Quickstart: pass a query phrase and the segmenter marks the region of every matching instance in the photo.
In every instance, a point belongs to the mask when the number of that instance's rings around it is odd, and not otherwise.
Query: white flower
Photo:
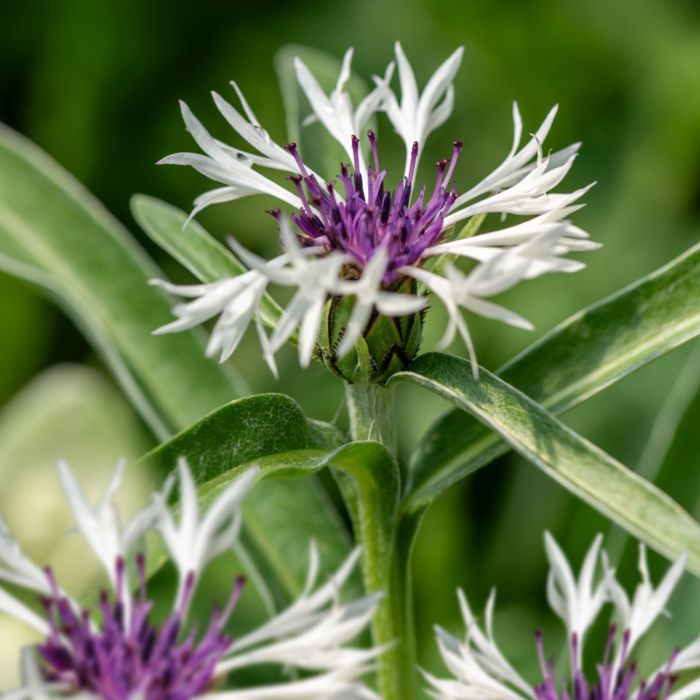
[[[516,672],[497,647],[493,633],[494,594],[490,595],[485,614],[485,629],[481,628],[471,611],[463,592],[459,591],[460,606],[466,629],[465,640],[459,640],[437,627],[438,648],[452,678],[444,679],[425,673],[431,696],[439,700],[557,700],[571,697],[604,700],[650,700],[661,697],[671,700],[684,700],[695,695],[700,688],[700,682],[694,681],[671,693],[681,671],[700,668],[700,638],[682,651],[675,650],[668,662],[651,674],[647,681],[641,678],[630,656],[637,641],[664,610],[667,602],[682,573],[687,558],[683,555],[673,564],[657,588],[651,584],[646,563],[644,547],[640,546],[640,571],[642,578],[631,602],[601,550],[602,536],[596,537],[587,554],[577,578],[557,542],[546,532],[545,546],[550,568],[547,584],[547,599],[552,608],[565,624],[569,642],[568,657],[571,661],[571,675],[568,681],[556,681],[553,664],[546,661],[542,634],[537,632],[537,648],[543,679],[538,685],[531,685]],[[607,643],[596,657],[597,678],[587,680],[582,667],[583,649],[586,634],[606,603],[612,603],[621,628],[611,625]]]
[[[294,230],[285,215],[280,215],[283,255],[267,263],[232,242],[231,246],[252,270],[238,285],[228,279],[215,284],[180,287],[160,283],[168,291],[197,299],[173,309],[179,320],[160,329],[161,333],[185,329],[221,313],[207,351],[219,353],[222,361],[230,355],[248,324],[255,318],[265,357],[275,373],[274,355],[299,327],[299,361],[307,367],[315,349],[324,306],[333,297],[353,296],[355,306],[338,347],[331,349],[331,364],[351,351],[368,327],[373,311],[393,318],[415,314],[427,305],[421,289],[405,294],[407,277],[421,282],[446,306],[450,320],[444,339],[451,340],[457,330],[465,342],[476,373],[475,351],[459,308],[523,328],[532,327],[518,315],[484,299],[545,273],[579,271],[584,264],[563,256],[597,248],[586,232],[569,222],[588,186],[569,193],[553,192],[572,168],[580,143],[547,155],[542,148],[558,108],[553,108],[531,138],[522,146],[523,122],[516,103],[513,107],[514,134],[512,147],[502,164],[475,186],[459,195],[454,188],[453,178],[462,144],[455,140],[450,161],[440,162],[432,196],[417,181],[418,165],[426,137],[448,119],[454,103],[454,81],[463,53],[460,47],[443,62],[420,93],[412,69],[399,43],[395,45],[395,59],[381,77],[374,76],[374,89],[355,107],[348,91],[353,50],[346,51],[335,88],[327,95],[302,59],[294,59],[295,75],[313,111],[304,123],[318,121],[344,147],[351,163],[324,178],[305,165],[296,143],[281,147],[271,139],[234,83],[244,115],[215,93],[214,100],[223,117],[250,146],[251,152],[229,147],[211,136],[184,104],[182,110],[185,123],[205,155],[178,153],[160,162],[188,165],[224,185],[196,199],[193,215],[210,204],[262,193],[278,199],[292,216]],[[387,185],[388,173],[380,167],[376,135],[369,131],[370,158],[366,158],[358,138],[372,114],[383,110],[407,147],[403,177],[393,190]],[[268,339],[258,310],[268,282],[294,288],[296,294]],[[464,220],[488,214],[525,216],[525,221],[468,238],[454,231]],[[437,256],[470,261],[472,270],[462,272],[447,264],[444,275],[430,263]],[[292,172],[293,193],[262,174],[261,168]],[[390,85],[397,72],[400,96]]]
[[[360,551],[354,550],[327,583],[318,584],[320,561],[313,543],[306,586],[297,600],[259,628],[234,640],[223,631],[242,591],[243,581],[237,578],[227,605],[204,622],[190,623],[190,603],[208,561],[233,547],[239,529],[242,500],[259,475],[254,467],[221,488],[205,511],[200,511],[195,484],[186,462],[180,461],[177,472],[154,497],[151,505],[122,527],[112,500],[122,477],[121,464],[100,503],[91,507],[66,464],[60,467],[61,480],[78,529],[105,568],[111,592],[100,597],[99,616],[90,617],[61,589],[50,570],[42,571],[27,559],[4,527],[0,531],[0,580],[43,595],[43,615],[0,588],[0,609],[35,629],[44,640],[35,648],[25,648],[21,660],[23,687],[0,696],[8,700],[44,700],[69,697],[73,700],[98,700],[104,689],[127,682],[125,699],[176,697],[217,700],[312,698],[316,700],[379,700],[361,679],[372,668],[380,649],[352,647],[348,644],[369,624],[381,597],[377,595],[343,603],[339,593],[357,563]],[[148,599],[145,557],[134,550],[147,532],[158,532],[178,573],[179,585],[169,616],[158,626],[149,619],[154,601]],[[229,689],[225,679],[233,671],[261,664],[273,664],[305,671],[306,677],[262,686]],[[180,502],[174,515],[166,504],[177,481]],[[199,633],[187,631],[188,626],[199,627]]]
[[[229,358],[235,350],[254,316],[259,318],[259,306],[269,280],[258,271],[252,270],[237,277],[223,279],[214,283],[197,285],[175,285],[162,280],[151,280],[151,284],[157,285],[169,293],[195,299],[189,303],[176,305],[172,311],[179,319],[158,329],[155,334],[163,334],[181,331],[198,325],[216,316],[219,318],[210,336],[206,351],[207,357],[219,354],[221,363]],[[260,339],[263,345],[267,337],[259,324]]]

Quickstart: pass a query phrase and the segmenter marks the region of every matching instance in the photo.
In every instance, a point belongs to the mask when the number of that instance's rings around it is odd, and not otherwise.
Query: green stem
[[[396,457],[397,443],[395,425],[395,395],[394,388],[387,388],[379,384],[367,383],[346,384],[346,399],[350,423],[350,431],[352,439],[356,441],[375,441],[384,445]]]
[[[388,649],[378,659],[378,685],[383,700],[410,700],[415,697],[416,678],[415,646],[411,602],[411,590],[407,560],[406,544],[397,529],[399,500],[401,487],[396,458],[395,405],[393,390],[377,384],[346,384],[346,393],[352,439],[356,441],[379,441],[391,454],[390,466],[392,474],[376,481],[393,484],[392,490],[351,489],[341,478],[341,487],[348,503],[358,539],[363,547],[363,572],[365,587],[368,593],[383,592],[383,598],[373,620],[372,628],[374,644]]]

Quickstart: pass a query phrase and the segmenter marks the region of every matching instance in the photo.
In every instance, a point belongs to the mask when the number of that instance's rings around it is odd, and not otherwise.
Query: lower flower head
[[[460,606],[466,627],[466,637],[462,642],[438,627],[437,638],[442,658],[454,677],[445,679],[425,673],[432,697],[441,700],[485,699],[498,700],[683,700],[697,696],[700,691],[700,681],[694,679],[682,686],[684,671],[700,668],[700,637],[686,648],[669,651],[666,662],[658,669],[647,675],[640,672],[634,659],[635,646],[657,618],[665,612],[666,605],[683,571],[686,557],[680,557],[667,572],[658,586],[654,587],[649,576],[644,547],[640,547],[640,570],[642,578],[631,600],[618,581],[601,548],[602,537],[595,538],[577,578],[555,540],[547,533],[545,537],[547,555],[551,566],[547,586],[548,600],[555,613],[563,620],[567,628],[570,671],[568,677],[557,678],[554,659],[547,657],[542,632],[536,632],[536,646],[542,677],[541,682],[531,685],[519,674],[498,649],[493,633],[494,594],[488,599],[483,630],[477,622],[462,591],[459,591]],[[595,672],[587,673],[584,668],[583,649],[586,635],[606,603],[612,603],[618,620],[610,626],[606,642],[595,657]],[[603,574],[596,581],[596,570],[602,557]]]
[[[137,554],[135,562],[140,582],[138,598],[129,600],[124,591],[124,561],[120,557],[115,564],[116,593],[112,600],[105,590],[101,595],[99,605],[100,621],[98,625],[89,610],[78,611],[60,590],[51,571],[46,572],[52,595],[41,597],[49,627],[49,635],[37,648],[41,659],[40,668],[47,683],[58,686],[66,692],[88,691],[105,700],[129,700],[137,691],[143,700],[172,700],[196,697],[211,687],[218,665],[232,646],[234,640],[223,631],[243,585],[243,578],[237,579],[228,604],[223,611],[214,611],[203,635],[198,639],[194,632],[183,636],[187,612],[194,583],[194,574],[186,596],[161,625],[155,625],[150,620],[153,603],[147,594],[145,559]]]
[[[61,481],[79,531],[104,567],[110,589],[102,592],[95,610],[82,609],[61,587],[50,569],[42,570],[25,556],[0,519],[0,580],[39,596],[40,610],[30,607],[0,586],[0,612],[7,613],[36,630],[43,640],[23,653],[23,687],[2,696],[4,700],[39,700],[65,698],[87,700],[224,700],[252,697],[281,700],[303,697],[313,700],[334,700],[340,697],[368,700],[377,698],[360,680],[381,650],[373,648],[355,648],[347,644],[369,624],[381,597],[375,595],[345,603],[339,602],[339,592],[358,560],[358,549],[351,553],[325,585],[316,585],[321,562],[312,543],[306,587],[297,600],[262,626],[234,639],[225,629],[243,588],[243,578],[236,579],[225,607],[215,607],[204,621],[192,621],[191,603],[206,563],[232,547],[239,531],[241,501],[259,474],[252,468],[225,486],[206,511],[200,513],[194,481],[187,465],[181,461],[177,471],[179,487],[179,518],[174,517],[167,505],[174,479],[169,480],[162,492],[155,493],[152,504],[121,528],[112,499],[122,477],[119,469],[103,500],[93,509],[65,464],[60,467]],[[153,620],[154,601],[148,591],[146,560],[135,548],[147,532],[158,532],[176,572],[178,584],[171,609],[160,622]],[[232,671],[262,664],[273,664],[304,671],[307,677],[256,687],[249,695],[245,688],[230,688]]]

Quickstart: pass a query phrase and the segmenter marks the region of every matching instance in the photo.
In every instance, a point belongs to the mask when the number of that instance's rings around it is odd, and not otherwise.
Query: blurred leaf
[[[700,344],[695,344],[682,366],[675,381],[672,385],[664,402],[661,406],[643,448],[638,464],[637,470],[640,475],[649,480],[655,481],[671,449],[679,427],[698,394],[700,390]]]
[[[288,138],[297,144],[304,160],[323,172],[338,173],[340,161],[348,158],[344,148],[330,135],[326,129],[315,123],[304,126],[305,119],[313,114],[306,97],[298,83],[294,67],[294,58],[299,57],[317,79],[324,91],[328,94],[334,89],[341,69],[342,61],[332,55],[320,50],[293,44],[289,44],[279,49],[275,56],[275,67],[277,72],[285,110]],[[355,105],[367,94],[367,84],[361,79],[352,74],[347,88]],[[372,128],[372,119],[366,128]]]
[[[475,380],[469,362],[449,355],[430,353],[417,359],[408,370],[394,375],[392,381],[412,381],[439,394],[492,429],[516,451],[566,488],[661,553],[671,558],[685,552],[689,554],[688,568],[700,576],[700,525],[670,497],[560,422],[538,404],[494,375],[482,368],[479,379]],[[455,481],[455,474],[443,470],[422,484],[419,496],[412,493],[408,495],[408,511],[414,510],[417,501],[424,505]]]
[[[566,411],[663,354],[700,334],[700,244],[660,269],[611,296],[571,317],[505,365],[498,373],[504,380],[556,414]],[[420,492],[442,473],[450,475],[449,483],[453,483],[494,459],[507,449],[499,437],[462,411],[453,410],[441,417],[429,429],[412,457],[411,475],[416,503],[421,500]]]
[[[131,201],[132,212],[135,218],[146,234],[156,243],[177,260],[203,283],[210,283],[229,277],[237,276],[247,271],[244,265],[238,261],[231,251],[216,240],[194,219],[185,226],[187,214],[173,206],[155,198],[144,195],[135,195]],[[264,322],[271,327],[275,326],[282,311],[269,295],[265,293],[261,307],[261,314]]]
[[[642,477],[655,483],[671,452],[682,425],[687,418],[700,391],[700,345],[696,344],[688,355],[657,414],[642,450],[635,471]],[[628,538],[622,531],[611,527],[606,538],[606,549],[610,557],[615,561],[620,559]],[[666,481],[673,480],[671,472],[676,476],[678,492],[687,487],[687,465],[685,460],[679,460],[674,464],[669,464],[664,474]],[[696,423],[694,419],[692,425],[694,431]],[[692,492],[698,492],[695,487]]]
[[[164,437],[242,392],[242,384],[230,368],[219,367],[205,358],[200,334],[191,332],[165,336],[153,336],[151,331],[172,319],[169,300],[165,294],[147,284],[148,278],[160,275],[158,270],[119,223],[76,181],[35,146],[3,125],[0,129],[0,268],[37,284],[50,293],[99,350],[138,410],[156,434]]]

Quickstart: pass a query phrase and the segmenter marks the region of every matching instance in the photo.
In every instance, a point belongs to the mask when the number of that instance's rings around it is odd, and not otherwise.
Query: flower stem
[[[393,390],[377,384],[358,384],[346,384],[346,396],[350,420],[351,437],[356,441],[373,441],[381,443],[391,455],[385,468],[392,474],[375,475],[377,483],[392,484],[392,488],[350,490],[340,482],[353,520],[357,538],[363,548],[363,576],[367,593],[382,592],[384,597],[375,615],[372,628],[374,645],[388,648],[378,659],[378,684],[382,700],[410,700],[415,697],[416,667],[410,581],[405,548],[397,538],[404,540],[397,530],[400,493],[400,481],[396,458],[395,403]]]
[[[395,397],[393,388],[387,388],[381,385],[372,383],[347,383],[346,388],[346,400],[349,414],[351,438],[356,441],[376,441],[385,446],[394,457],[396,456],[397,444],[395,425]]]

